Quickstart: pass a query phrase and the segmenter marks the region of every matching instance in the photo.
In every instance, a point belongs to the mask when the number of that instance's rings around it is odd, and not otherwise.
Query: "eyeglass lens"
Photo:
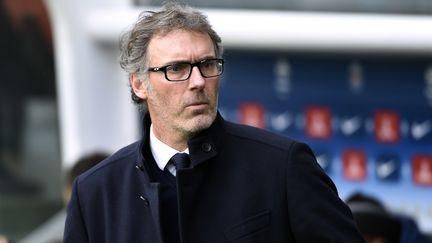
[[[171,65],[166,68],[167,79],[173,81],[180,80],[184,80],[189,78],[192,70],[192,66],[197,66],[202,76],[206,78],[217,76],[221,74],[223,65],[222,61],[218,60],[205,60],[194,65],[189,63],[176,63]]]

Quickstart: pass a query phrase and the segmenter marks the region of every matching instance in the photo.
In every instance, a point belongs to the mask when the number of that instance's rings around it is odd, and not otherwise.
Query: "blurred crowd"
[[[355,193],[349,197],[346,201],[352,212],[356,222],[367,243],[429,243],[431,242],[426,235],[422,234],[419,229],[416,222],[410,217],[390,211],[385,206],[379,199],[373,196],[362,193]]]
[[[63,235],[64,224],[66,217],[66,206],[70,199],[73,182],[75,178],[100,162],[109,156],[109,153],[101,152],[97,151],[83,156],[65,173],[64,178],[63,195],[64,203],[65,207],[60,211],[25,237],[18,242],[23,243],[61,243]],[[13,243],[12,239],[8,239],[6,235],[0,235],[0,243]]]

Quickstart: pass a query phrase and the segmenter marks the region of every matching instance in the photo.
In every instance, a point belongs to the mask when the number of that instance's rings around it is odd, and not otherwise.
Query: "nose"
[[[201,74],[199,69],[196,66],[192,68],[192,72],[190,77],[189,80],[189,84],[190,88],[202,88],[205,86],[205,82],[206,82],[204,78]]]

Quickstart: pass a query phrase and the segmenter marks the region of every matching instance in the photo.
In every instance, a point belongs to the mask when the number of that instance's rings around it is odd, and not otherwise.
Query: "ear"
[[[146,86],[143,81],[139,79],[137,74],[135,73],[133,74],[132,75],[130,81],[131,86],[135,94],[135,95],[144,100],[148,99],[147,98],[147,90]]]

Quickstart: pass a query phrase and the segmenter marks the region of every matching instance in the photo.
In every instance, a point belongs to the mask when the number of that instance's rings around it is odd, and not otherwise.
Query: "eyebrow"
[[[185,60],[187,59],[179,60],[171,61],[166,63],[162,65],[159,66],[161,67],[171,65],[178,63],[194,63],[199,62],[203,60],[218,58],[214,55],[209,55],[207,56],[206,56],[197,60],[198,61]]]

